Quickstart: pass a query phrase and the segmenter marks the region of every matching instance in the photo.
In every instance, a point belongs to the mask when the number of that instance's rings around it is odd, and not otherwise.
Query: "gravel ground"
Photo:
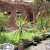
[[[49,43],[50,42],[50,38],[48,38],[48,39],[43,41],[39,44],[36,46],[31,46],[23,50],[46,50],[46,43]],[[50,50],[50,49],[49,48],[49,50]]]

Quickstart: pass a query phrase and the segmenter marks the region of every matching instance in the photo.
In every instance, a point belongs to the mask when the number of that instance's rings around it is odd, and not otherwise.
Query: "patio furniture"
[[[1,44],[0,46],[2,46],[2,50],[14,50],[14,45],[9,43],[3,43],[5,44]]]
[[[45,43],[46,49],[46,50],[50,50],[50,43]]]

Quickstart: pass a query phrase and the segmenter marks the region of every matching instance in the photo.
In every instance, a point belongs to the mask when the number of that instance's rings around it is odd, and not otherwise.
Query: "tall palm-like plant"
[[[19,36],[19,40],[21,40],[21,36],[23,32],[28,31],[28,28],[32,25],[30,23],[24,20],[20,17],[17,19],[16,18],[17,23]]]

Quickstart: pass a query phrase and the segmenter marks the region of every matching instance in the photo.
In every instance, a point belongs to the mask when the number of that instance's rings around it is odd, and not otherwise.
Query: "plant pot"
[[[34,38],[34,42],[40,43],[40,38],[35,36]]]
[[[40,40],[34,40],[34,42],[40,43]]]
[[[18,46],[18,50],[23,50],[24,45],[22,44]]]
[[[42,40],[46,40],[47,38],[47,36],[46,35],[42,35]]]
[[[33,42],[30,42],[31,45],[37,46],[37,42],[31,41]]]
[[[31,46],[29,43],[28,44],[24,44],[24,49],[29,47],[30,46]]]
[[[29,47],[30,45],[31,47],[30,43],[31,42],[27,39],[23,39],[24,47],[25,48]]]

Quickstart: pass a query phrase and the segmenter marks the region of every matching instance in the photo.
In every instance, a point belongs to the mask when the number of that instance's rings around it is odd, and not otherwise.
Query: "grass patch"
[[[22,34],[22,39],[27,39],[31,40],[32,39],[32,35],[34,34],[26,32]]]
[[[15,32],[17,33],[11,32],[2,32],[0,35],[0,44],[5,43],[11,43],[15,45],[18,41],[19,39],[19,33]],[[23,39],[27,39],[31,40],[32,36],[32,34],[30,33],[26,33],[26,32],[22,34],[21,38]],[[2,37],[2,38],[1,39],[1,37]],[[4,37],[5,37],[5,38],[4,39]]]

